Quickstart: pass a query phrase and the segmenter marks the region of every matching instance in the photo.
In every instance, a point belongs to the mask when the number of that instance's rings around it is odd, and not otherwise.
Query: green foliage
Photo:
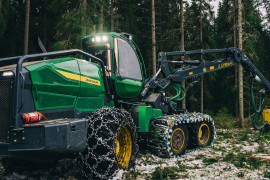
[[[223,159],[223,161],[231,162],[232,163],[237,167],[243,167],[245,166],[246,158],[247,154],[239,153],[237,154],[233,152],[231,152],[227,154]],[[248,154],[251,155],[251,153]]]
[[[228,108],[224,107],[225,108],[220,109],[214,118],[216,127],[219,128],[230,129],[234,128],[236,123],[235,124],[235,119],[233,117],[231,113],[230,115]]]
[[[163,180],[172,179],[176,179],[178,176],[177,171],[178,173],[178,168],[176,167],[166,167],[162,169],[161,167],[159,167],[155,168],[155,170],[152,174],[151,173],[152,177],[151,179],[156,180]]]
[[[203,161],[206,165],[210,165],[218,162],[218,159],[216,158],[204,158]]]
[[[204,111],[205,114],[211,115],[209,116],[214,117],[215,115],[215,113],[213,111],[206,109]]]
[[[139,175],[141,174],[137,171],[133,169],[132,169],[125,174],[125,179],[129,180],[132,179],[136,179],[138,175]]]
[[[241,171],[242,172],[237,173],[237,177],[242,178],[245,176],[245,173]]]
[[[264,171],[264,177],[266,178],[270,178],[270,171],[269,170],[265,170],[267,171]]]
[[[263,161],[259,159],[255,158],[250,158],[250,157],[252,154],[252,152],[242,153],[241,152],[236,154],[236,152],[230,152],[222,159],[225,161],[230,162],[236,166],[237,167],[242,167],[240,168],[246,167],[250,169],[256,169],[260,168],[263,164]]]
[[[180,161],[177,161],[178,169],[179,167],[178,171],[185,172],[187,171],[187,169],[191,168],[185,165]]]
[[[0,39],[1,39],[6,29],[7,25],[8,18],[9,8],[10,1],[8,0],[1,0],[0,3],[0,23],[1,21],[0,30]]]

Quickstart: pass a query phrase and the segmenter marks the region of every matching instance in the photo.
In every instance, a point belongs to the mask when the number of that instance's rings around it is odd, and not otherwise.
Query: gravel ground
[[[188,152],[180,158],[176,158],[166,159],[155,156],[147,152],[139,154],[137,159],[135,168],[128,171],[119,170],[112,179],[138,179],[136,180],[145,179],[253,179],[270,179],[270,161],[258,158],[252,158],[253,156],[258,155],[263,157],[270,156],[270,133],[265,134],[249,129],[238,129],[230,130],[218,129],[216,140],[214,146],[200,149]],[[30,170],[19,172],[12,172],[8,174],[2,175],[1,179],[8,179],[6,180],[17,179],[21,180],[28,179],[79,179],[78,172],[79,167],[74,167],[72,161],[73,160],[65,159],[58,162],[49,168],[44,167],[44,170]]]

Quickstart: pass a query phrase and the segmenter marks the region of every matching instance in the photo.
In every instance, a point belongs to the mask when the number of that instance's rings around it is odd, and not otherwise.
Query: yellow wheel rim
[[[176,128],[173,132],[170,139],[170,143],[171,147],[174,151],[178,151],[182,149],[184,145],[185,141],[185,136],[184,131],[180,128]]]
[[[206,124],[202,124],[199,129],[198,134],[198,138],[200,143],[202,144],[206,144],[208,142],[210,134],[209,126]]]
[[[116,135],[117,135],[116,139],[113,144],[113,147],[116,146],[115,149],[115,156],[116,154],[115,160],[118,164],[119,165],[124,168],[128,166],[131,157],[132,151],[132,140],[130,132],[126,127],[120,127],[117,132]]]

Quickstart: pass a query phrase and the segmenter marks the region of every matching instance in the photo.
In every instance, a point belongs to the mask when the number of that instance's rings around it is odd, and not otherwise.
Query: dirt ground
[[[261,133],[252,129],[235,129],[231,130],[217,129],[217,135],[214,146],[195,150],[188,152],[180,158],[163,159],[153,155],[148,152],[140,153],[137,158],[135,168],[128,171],[119,170],[112,179],[134,179],[138,180],[143,179],[253,179],[270,179],[270,133]],[[65,159],[58,162],[49,168],[38,170],[28,170],[21,172],[11,172],[2,176],[1,179],[5,179],[9,180],[14,179],[18,180],[31,179],[80,179],[77,172],[78,167],[72,167],[72,160]]]

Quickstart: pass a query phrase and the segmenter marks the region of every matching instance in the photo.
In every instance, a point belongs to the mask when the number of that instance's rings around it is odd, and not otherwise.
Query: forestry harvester
[[[125,33],[98,33],[93,35],[87,36],[83,39],[83,51],[78,49],[53,52],[46,52],[24,56],[4,58],[0,59],[0,63],[8,63],[16,61],[15,65],[7,65],[0,67],[0,154],[2,163],[8,171],[19,165],[24,166],[34,161],[45,162],[51,162],[59,158],[76,154],[76,161],[81,169],[84,177],[90,178],[108,178],[119,168],[127,169],[134,164],[138,150],[138,141],[146,144],[149,150],[162,157],[179,157],[188,149],[192,149],[213,144],[215,139],[215,128],[213,120],[209,115],[202,113],[189,112],[185,109],[179,109],[177,103],[186,97],[186,90],[180,83],[184,81],[191,83],[198,81],[204,74],[236,66],[241,64],[251,75],[251,91],[255,112],[253,124],[257,130],[270,124],[270,116],[268,108],[264,109],[264,124],[258,128],[256,117],[260,111],[264,95],[270,88],[270,84],[239,48],[168,52],[160,52],[158,56],[160,67],[157,73],[152,77],[146,80],[146,73],[142,56],[137,46],[132,39],[132,35]],[[209,54],[211,53],[224,53],[224,58],[209,61],[203,60],[188,60],[174,61],[172,57],[199,54]],[[260,91],[259,109],[255,109],[255,105],[252,87],[253,78],[261,81],[265,88]],[[165,89],[171,85],[175,88],[176,95],[172,97],[166,96]],[[181,68],[172,69],[170,64],[184,64]],[[77,59],[79,54],[83,59]]]

